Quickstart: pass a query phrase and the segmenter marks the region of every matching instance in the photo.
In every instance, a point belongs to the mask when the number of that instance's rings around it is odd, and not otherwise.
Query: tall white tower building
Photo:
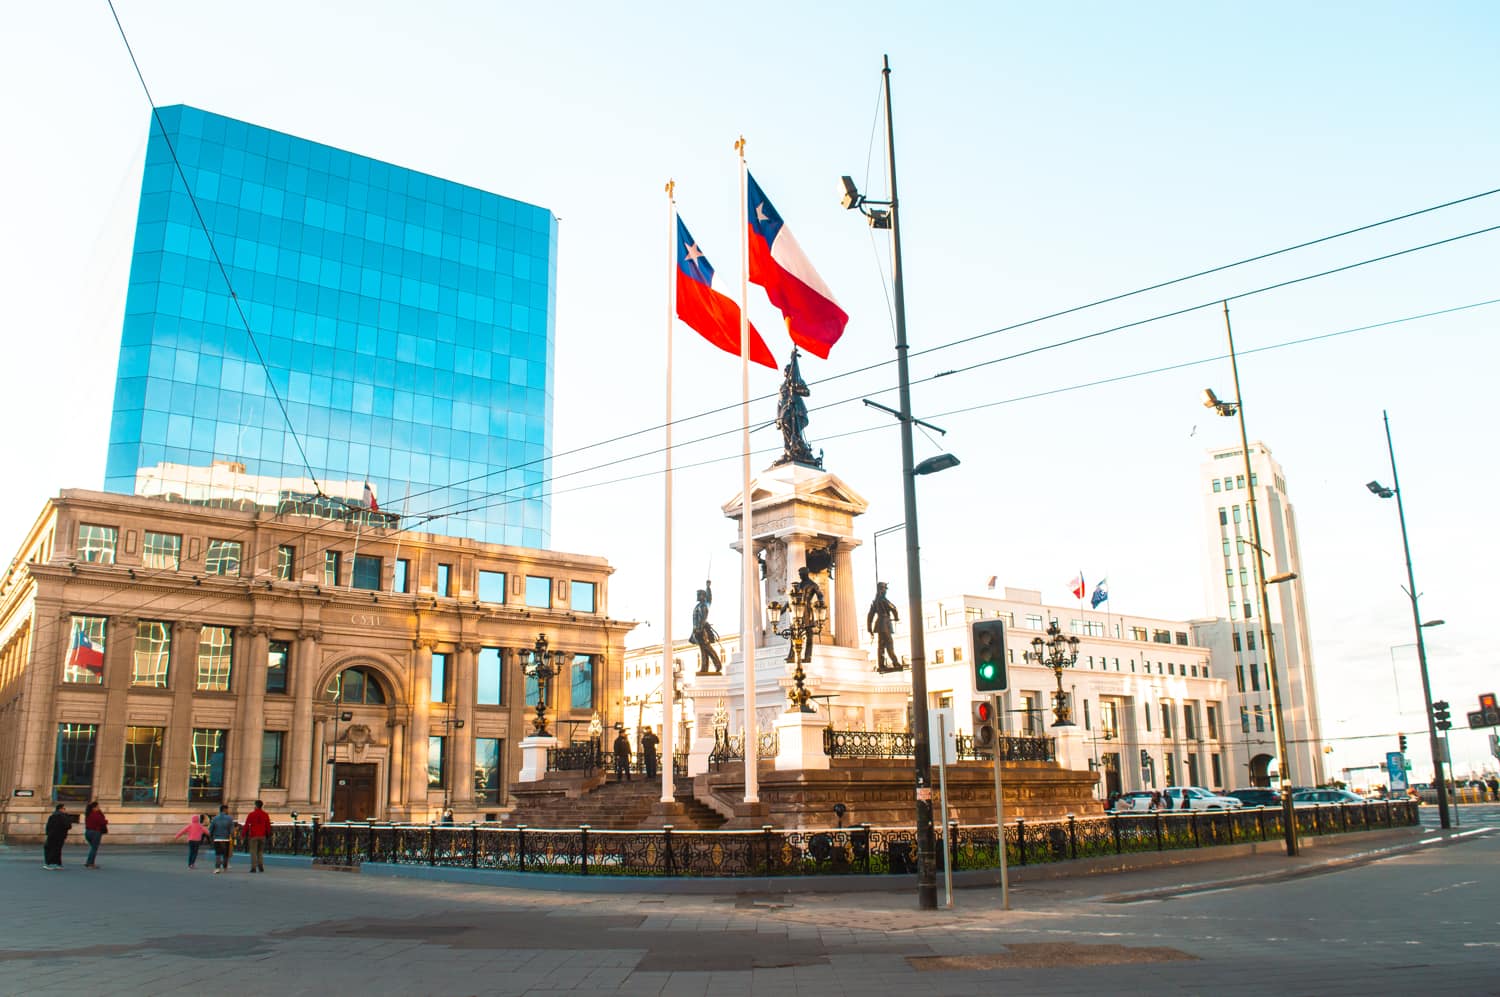
[[[1238,445],[1210,451],[1200,476],[1207,546],[1205,581],[1207,603],[1215,619],[1194,622],[1194,644],[1211,648],[1215,659],[1236,662],[1229,684],[1227,736],[1239,741],[1240,750],[1234,753],[1244,767],[1232,781],[1237,785],[1269,786],[1269,774],[1276,769],[1276,738],[1255,580],[1247,488],[1255,488],[1267,576],[1294,571],[1298,579],[1268,587],[1292,784],[1300,788],[1324,782],[1321,730],[1304,593],[1306,574],[1300,556],[1296,521],[1282,468],[1261,441],[1251,443],[1251,481],[1245,481],[1242,451]]]

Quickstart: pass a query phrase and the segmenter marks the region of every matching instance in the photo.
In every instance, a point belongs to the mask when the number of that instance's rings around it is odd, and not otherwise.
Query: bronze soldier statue
[[[693,627],[689,642],[699,647],[700,661],[698,674],[703,675],[709,674],[711,663],[714,674],[722,674],[722,662],[714,645],[718,640],[718,636],[708,619],[712,598],[711,593],[711,581],[705,581],[705,588],[697,591],[697,601],[692,615]]]
[[[877,594],[870,606],[867,616],[867,631],[877,639],[877,671],[884,672],[900,670],[902,666],[896,656],[892,639],[893,625],[899,618],[897,607],[886,597],[887,583],[877,582]]]

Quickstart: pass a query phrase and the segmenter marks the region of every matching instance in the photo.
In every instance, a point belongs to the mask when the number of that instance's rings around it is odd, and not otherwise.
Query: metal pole
[[[1434,718],[1423,627],[1420,614],[1403,504],[1387,412],[1383,411],[1393,482],[1393,490],[1396,497],[1408,577],[1407,593],[1410,599],[1415,630],[1430,747],[1434,766],[1440,822],[1440,826],[1445,829],[1451,827],[1441,749]]]
[[[938,762],[940,787],[940,804],[942,815],[942,845],[945,894],[945,906],[951,909],[953,905],[951,854],[952,847],[949,839],[948,800],[946,777],[946,753],[947,735],[944,715],[940,712],[938,716],[939,738]]]
[[[914,467],[914,454],[899,215],[889,59],[886,55],[883,64],[892,250],[892,276],[895,314],[906,543],[910,663],[912,686],[916,829],[918,864],[918,901],[920,909],[937,909],[934,830],[932,807],[930,731],[927,710],[927,684]]]
[[[664,570],[662,632],[662,725],[661,740],[663,769],[660,802],[667,805],[675,802],[675,776],[673,771],[676,737],[672,716],[674,704],[673,670],[674,648],[672,634],[672,536],[673,529],[672,422],[673,336],[674,331],[677,242],[674,191],[676,182],[669,180],[666,186],[669,203],[668,243],[670,247],[668,272],[666,337],[664,519]]]
[[[1298,853],[1296,820],[1292,796],[1291,770],[1276,661],[1264,562],[1264,547],[1259,527],[1255,495],[1256,490],[1250,456],[1243,398],[1241,393],[1227,299],[1223,307],[1229,346],[1248,494],[1248,515],[1250,520],[1262,635],[1266,658],[1268,684],[1271,696],[1279,761],[1286,854],[1291,857]]]
[[[747,218],[747,168],[744,155],[745,142],[742,136],[737,143],[740,170],[739,227],[742,253],[740,342],[742,393],[741,467],[742,471],[742,539],[741,646],[744,686],[743,700],[744,762],[744,803],[758,803],[758,719],[756,711],[755,667],[757,622],[754,614],[757,573],[753,536],[751,478],[749,367],[750,344],[748,310],[748,280],[749,228]]]
[[[999,694],[991,694],[993,725],[996,729],[995,745],[993,749],[994,779],[997,825],[997,849],[1000,865],[1003,909],[1011,910],[1008,879],[1008,861],[1004,830],[1001,762],[1002,750],[1002,735],[999,730],[1000,698]]]

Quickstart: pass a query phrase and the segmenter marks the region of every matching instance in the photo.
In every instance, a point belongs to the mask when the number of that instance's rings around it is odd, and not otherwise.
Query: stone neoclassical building
[[[459,821],[499,816],[520,763],[519,739],[529,734],[538,690],[522,663],[543,635],[561,667],[546,696],[554,731],[565,743],[597,714],[606,725],[620,719],[623,640],[633,624],[608,618],[609,564],[603,559],[403,531],[394,517],[345,500],[291,502],[278,509],[244,502],[225,508],[81,490],[66,490],[48,502],[0,581],[0,832],[9,840],[34,837],[56,800],[76,809],[97,798],[110,817],[113,840],[156,840],[223,802],[241,814],[259,797],[276,816],[428,821],[450,807]]]

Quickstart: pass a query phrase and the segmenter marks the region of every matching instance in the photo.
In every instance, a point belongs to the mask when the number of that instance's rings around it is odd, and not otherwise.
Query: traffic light
[[[979,692],[999,692],[1007,689],[1007,676],[1004,620],[997,619],[975,621],[971,626],[975,688]]]
[[[1448,730],[1452,727],[1449,709],[1450,704],[1446,701],[1436,701],[1432,705],[1434,724],[1437,729],[1444,731]]]
[[[1497,703],[1496,693],[1486,693],[1479,696],[1480,711],[1483,715],[1484,725],[1489,726],[1500,726],[1500,703]]]
[[[1407,750],[1407,743],[1408,745],[1407,736],[1403,733],[1399,735],[1399,750],[1404,754]]]
[[[972,707],[973,731],[975,746],[981,748],[992,748],[996,739],[995,713],[993,701],[989,699],[974,700]]]

